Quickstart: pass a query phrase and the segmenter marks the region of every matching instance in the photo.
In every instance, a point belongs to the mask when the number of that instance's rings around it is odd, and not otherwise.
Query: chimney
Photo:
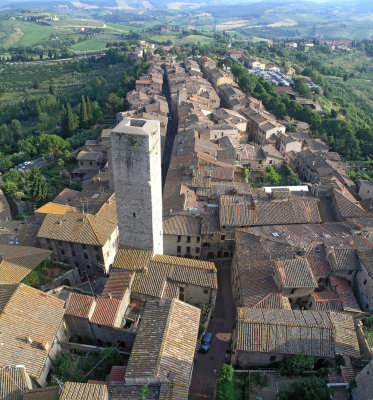
[[[41,344],[42,348],[46,351],[47,351],[48,353],[51,348],[51,343],[49,341],[45,340],[43,340]]]
[[[110,292],[108,295],[109,299],[112,299],[112,294]]]

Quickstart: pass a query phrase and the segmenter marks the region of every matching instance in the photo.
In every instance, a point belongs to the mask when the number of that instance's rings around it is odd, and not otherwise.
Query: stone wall
[[[80,285],[81,281],[79,272],[78,268],[73,268],[75,269],[70,270],[63,275],[56,278],[56,279],[51,282],[41,286],[39,290],[46,291],[50,290],[65,285],[63,286],[68,286],[75,287]]]

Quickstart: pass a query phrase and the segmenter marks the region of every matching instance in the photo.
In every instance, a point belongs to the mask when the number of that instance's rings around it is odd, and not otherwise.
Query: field
[[[29,46],[34,46],[40,43],[44,40],[48,39],[51,33],[57,30],[52,27],[46,26],[42,26],[35,23],[27,22],[21,22],[16,25],[25,33],[18,42],[16,42],[17,45],[21,45],[26,47]]]
[[[0,98],[0,104],[6,101],[8,103],[17,102],[24,99],[26,93],[31,95],[47,93],[51,84],[55,87],[57,93],[60,98],[71,97],[74,93],[85,89],[97,76],[104,76],[111,85],[116,86],[120,85],[121,79],[126,66],[118,64],[109,69],[100,66],[88,72],[77,72],[77,62],[64,62],[39,64],[7,65],[0,73],[0,79],[4,92]],[[39,81],[39,89],[33,89],[33,82]]]
[[[157,43],[161,43],[170,40],[173,44],[177,45],[181,45],[189,43],[208,43],[213,41],[214,39],[213,38],[201,35],[192,35],[183,37],[181,34],[170,32],[171,33],[155,35],[150,37],[151,40]]]
[[[71,46],[70,48],[76,50],[85,51],[89,51],[102,50],[106,48],[106,42],[98,40],[93,39],[90,39],[83,41]]]

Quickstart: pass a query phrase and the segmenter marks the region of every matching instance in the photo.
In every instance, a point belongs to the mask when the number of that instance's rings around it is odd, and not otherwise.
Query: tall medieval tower
[[[124,119],[114,128],[111,134],[111,158],[114,183],[119,231],[119,247],[127,247],[153,251],[157,254],[163,254],[162,204],[161,165],[160,130],[160,122],[146,119]]]

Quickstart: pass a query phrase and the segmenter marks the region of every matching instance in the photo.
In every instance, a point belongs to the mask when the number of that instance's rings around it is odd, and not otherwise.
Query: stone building
[[[78,212],[69,212],[64,215],[60,215],[48,214],[44,220],[37,235],[40,246],[53,252],[52,257],[56,260],[60,262],[72,265],[77,265],[81,272],[85,271],[89,275],[94,275],[107,274],[116,254],[118,247],[118,229],[117,224],[97,215]]]
[[[353,400],[367,400],[373,398],[373,384],[372,380],[373,370],[373,361],[370,361],[359,373],[355,378],[356,386],[351,392]]]
[[[132,249],[120,249],[114,262],[113,268],[129,271],[135,271],[135,275],[131,289],[131,298],[143,299],[166,298],[177,298],[200,308],[202,304],[210,304],[213,310],[215,305],[217,290],[217,272],[214,263],[203,261],[185,258],[161,255],[155,255],[151,252]]]
[[[199,217],[195,216],[176,215],[163,220],[163,228],[164,254],[181,257],[199,259],[201,255],[201,221]]]
[[[0,311],[0,328],[1,334],[0,367],[12,365],[23,365],[35,385],[46,386],[48,374],[55,358],[61,351],[61,342],[68,341],[70,336],[68,328],[64,321],[64,301],[57,299],[38,290],[22,284],[14,285],[0,284],[0,296],[2,300]]]
[[[160,130],[160,122],[141,119],[124,119],[113,129],[111,139],[111,152],[115,190],[116,194],[120,245],[127,247],[153,251],[158,254],[163,254],[162,208],[161,163]]]
[[[349,357],[359,359],[360,353],[358,342],[352,317],[343,314],[312,311],[257,309],[253,308],[238,308],[237,315],[237,323],[233,335],[233,341],[232,364],[240,368],[257,367],[263,367],[279,361],[290,355],[301,354],[313,356],[317,364],[321,366],[326,360],[334,358],[338,353]]]

